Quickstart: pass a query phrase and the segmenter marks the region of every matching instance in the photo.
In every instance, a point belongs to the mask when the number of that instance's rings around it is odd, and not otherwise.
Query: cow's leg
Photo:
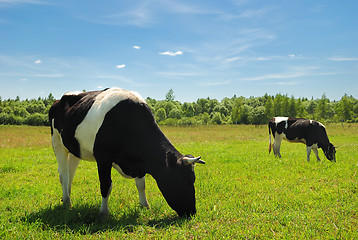
[[[68,207],[71,206],[69,183],[70,176],[69,171],[69,164],[68,157],[69,153],[67,149],[63,146],[61,138],[57,130],[55,128],[52,138],[52,143],[55,155],[57,160],[58,166],[58,170],[60,182],[62,186],[62,197],[63,205]]]
[[[274,139],[273,147],[274,153],[275,156],[281,158],[280,149],[281,144],[283,136],[282,138],[281,134],[277,134],[276,132],[276,135]]]
[[[318,153],[318,146],[319,145],[315,144],[312,146],[312,150],[314,151],[317,161],[321,161],[320,160]]]
[[[145,188],[145,176],[141,178],[135,178],[135,181],[139,196],[140,203],[142,207],[149,207],[149,204],[146,197]]]
[[[309,163],[310,159],[310,155],[312,148],[312,146],[308,146],[306,147],[307,151],[307,160]]]
[[[69,183],[69,171],[68,156],[68,152],[64,151],[58,152],[60,151],[57,151],[56,156],[58,164],[58,170],[60,181],[62,188],[62,197],[63,205],[67,207],[71,206],[70,194]]]
[[[102,160],[97,159],[97,163],[99,176],[101,193],[102,197],[102,201],[101,208],[99,214],[101,219],[104,220],[108,218],[109,216],[108,200],[112,189],[111,170],[112,164],[105,161],[100,161]]]
[[[75,156],[74,155],[70,153],[69,156],[69,196],[71,193],[71,189],[73,180],[75,173],[80,161],[80,159]]]

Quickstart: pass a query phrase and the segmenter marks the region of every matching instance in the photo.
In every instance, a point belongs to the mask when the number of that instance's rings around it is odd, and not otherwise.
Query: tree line
[[[164,100],[158,100],[148,97],[146,100],[154,115],[157,122],[161,125],[177,126],[186,125],[229,124],[266,124],[271,117],[278,116],[298,117],[317,120],[325,123],[332,122],[358,122],[358,100],[351,96],[345,95],[338,101],[330,101],[324,93],[321,98],[317,99],[299,98],[282,94],[270,95],[266,94],[261,97],[251,97],[247,98],[234,96],[230,98],[227,97],[219,101],[217,99],[201,98],[194,102],[186,102],[182,103],[175,100],[174,92],[171,88],[167,93]],[[48,112],[55,99],[51,93],[45,98],[20,100],[19,96],[14,99],[2,100],[0,96],[0,124],[13,125],[24,125],[47,126],[50,124],[48,120]]]

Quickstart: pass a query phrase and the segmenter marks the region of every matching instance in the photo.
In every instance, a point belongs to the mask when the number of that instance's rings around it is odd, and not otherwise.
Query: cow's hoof
[[[140,206],[143,208],[150,208],[150,205],[148,203],[142,204],[140,202]]]
[[[69,198],[65,199],[61,198],[62,206],[65,208],[71,208],[72,206],[71,200]]]
[[[109,218],[109,212],[103,212],[105,211],[101,212],[100,210],[99,215],[100,221],[102,221],[103,222],[108,220]]]

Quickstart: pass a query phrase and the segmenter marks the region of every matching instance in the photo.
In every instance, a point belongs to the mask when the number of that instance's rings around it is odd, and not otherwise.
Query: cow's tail
[[[270,123],[268,124],[269,132],[269,155],[270,153],[272,148],[271,135],[271,130]]]

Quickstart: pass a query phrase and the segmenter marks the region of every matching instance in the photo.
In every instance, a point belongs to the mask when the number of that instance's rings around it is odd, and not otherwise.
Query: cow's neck
[[[168,171],[167,154],[170,152],[179,158],[183,156],[172,144],[169,140],[162,132],[158,126],[158,131],[156,131],[154,139],[152,134],[150,134],[151,138],[147,140],[143,147],[146,150],[141,154],[143,159],[146,163],[146,168],[149,174],[150,174],[157,179],[161,175]]]

